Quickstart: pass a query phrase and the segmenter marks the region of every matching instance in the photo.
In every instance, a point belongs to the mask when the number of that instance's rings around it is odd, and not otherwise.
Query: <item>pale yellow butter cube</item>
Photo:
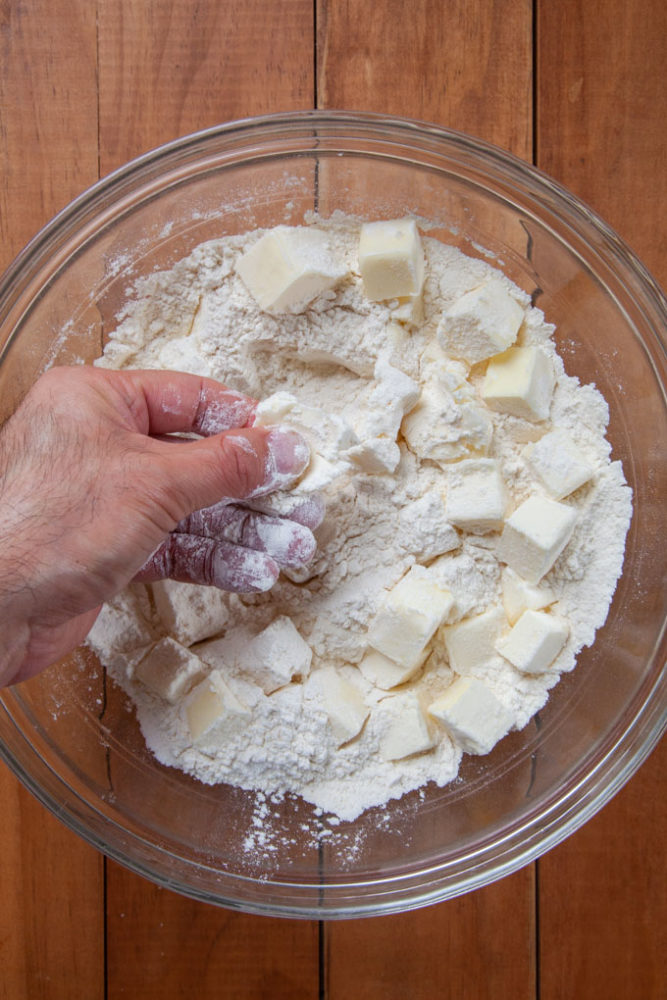
[[[426,655],[426,650],[418,663],[410,666],[401,665],[378,651],[370,648],[359,663],[359,669],[366,679],[375,686],[383,690],[389,690],[406,682],[417,672]]]
[[[399,515],[399,523],[400,537],[405,548],[416,556],[421,563],[430,561],[436,557],[459,547],[462,539],[447,519],[444,493],[439,487],[434,487],[401,508]]]
[[[392,474],[396,469],[400,460],[400,449],[396,441],[385,437],[370,438],[370,439],[352,447],[347,452],[347,456],[361,471],[370,475],[377,475]]]
[[[443,465],[459,459],[487,452],[492,438],[493,426],[488,411],[475,400],[471,389],[469,398],[456,398],[445,384],[434,379],[424,385],[417,404],[404,419],[401,428],[405,440],[409,447],[419,458],[431,460]]]
[[[185,717],[192,742],[202,748],[213,748],[229,734],[235,733],[247,726],[250,716],[249,710],[236,697],[225,682],[220,672],[215,670],[191,691],[184,704]]]
[[[324,708],[328,716],[330,725],[338,746],[347,743],[359,734],[369,714],[369,710],[360,691],[333,667],[326,667],[317,671],[313,677],[318,683]]]
[[[547,607],[557,599],[553,589],[545,586],[539,587],[523,579],[508,566],[503,568],[501,576],[501,584],[503,605],[509,622],[514,625],[525,610],[539,610]]]
[[[510,711],[485,684],[473,677],[464,677],[456,679],[445,692],[428,707],[428,712],[444,726],[451,737],[464,751],[473,754],[487,754],[499,740],[507,734],[514,720]]]
[[[181,643],[188,646],[219,634],[227,624],[229,616],[226,594],[212,587],[169,580],[162,580],[151,584],[157,612],[166,630]]]
[[[507,503],[507,497],[502,477],[497,462],[491,459],[472,459],[462,461],[453,466],[448,479],[446,499],[446,514],[449,521],[463,530],[478,534],[502,529]]]
[[[498,652],[524,673],[539,674],[547,671],[564,646],[569,634],[569,626],[565,621],[554,615],[541,611],[528,610],[523,613],[509,633],[498,641],[497,646]]]
[[[499,560],[507,564],[520,576],[530,583],[537,584],[552,566],[567,544],[573,532],[577,517],[575,509],[565,504],[534,495],[518,507],[507,520],[498,544],[497,553]]]
[[[309,674],[312,658],[312,650],[303,638],[290,618],[284,615],[278,617],[237,652],[235,662],[244,675],[260,687],[268,694],[288,684],[295,677],[305,678]]]
[[[500,279],[492,279],[466,293],[454,302],[445,313],[437,331],[438,339],[445,351],[453,357],[461,358],[470,364],[474,364],[505,351],[515,342],[524,314],[523,308],[509,293],[505,285]]]
[[[171,637],[166,637],[157,642],[136,668],[135,675],[148,688],[171,704],[176,704],[206,673],[206,666],[199,657]]]
[[[373,301],[379,301],[417,295],[421,292],[424,276],[424,258],[420,235],[416,223],[410,219],[365,223],[361,228],[358,255],[360,271],[366,296]]]
[[[418,326],[424,322],[424,312],[423,291],[412,295],[401,296],[396,299],[396,305],[390,304],[393,319],[396,324],[400,324],[404,326],[408,329]]]
[[[550,360],[540,347],[531,346],[527,347],[512,347],[495,357],[489,362],[480,395],[491,409],[532,421],[540,421],[548,419],[555,380],[555,374]]]
[[[381,705],[388,716],[387,725],[381,737],[379,747],[380,756],[387,762],[401,759],[430,750],[435,746],[435,740],[426,715],[415,691],[388,697]]]
[[[112,601],[103,605],[99,614],[86,639],[86,643],[96,654],[103,665],[131,676],[136,665],[146,653],[157,637],[155,628],[149,623],[150,607],[146,595],[138,587],[124,590],[114,597]]]
[[[524,449],[524,454],[531,468],[537,475],[550,495],[557,500],[564,498],[590,480],[594,473],[594,469],[586,457],[576,445],[568,433],[560,427],[549,432],[536,442]]]
[[[271,313],[301,313],[320,294],[334,287],[348,271],[332,254],[327,235],[322,231],[307,227],[278,226],[261,237],[237,262],[237,271],[247,288],[262,310]]]
[[[429,575],[428,570],[414,565],[387,595],[370,623],[367,638],[369,644],[389,658],[408,668],[417,666],[420,662],[426,646],[453,606],[452,594]]]
[[[482,614],[465,619],[443,629],[442,634],[451,668],[457,673],[465,674],[472,668],[485,664],[496,655],[495,644],[508,624],[502,607],[494,606]]]

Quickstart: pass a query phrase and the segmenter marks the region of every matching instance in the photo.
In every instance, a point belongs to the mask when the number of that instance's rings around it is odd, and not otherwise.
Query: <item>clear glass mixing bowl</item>
[[[132,279],[173,263],[205,239],[301,219],[307,211],[356,213],[372,220],[416,213],[436,223],[432,234],[473,256],[492,252],[513,281],[527,290],[557,328],[556,339],[569,372],[597,384],[611,406],[610,441],[634,491],[634,512],[623,573],[607,621],[593,648],[581,653],[578,668],[555,688],[546,708],[521,732],[504,739],[487,758],[466,758],[459,779],[448,787],[424,789],[334,829],[299,799],[258,805],[253,794],[228,787],[208,787],[158,764],[146,750],[129,704],[91,655],[81,651],[29,683],[1,692],[0,751],[10,767],[50,810],[99,849],[152,880],[200,899],[258,913],[325,918],[388,913],[438,901],[488,883],[532,860],[578,828],[626,782],[657,741],[665,722],[664,631],[665,360],[666,301],[649,274],[613,232],[577,199],[531,167],[477,140],[436,127],[379,116],[313,112],[242,121],[190,136],[151,152],[96,184],[46,226],[6,272],[0,286],[0,418],[4,418],[45,367],[96,358]]]

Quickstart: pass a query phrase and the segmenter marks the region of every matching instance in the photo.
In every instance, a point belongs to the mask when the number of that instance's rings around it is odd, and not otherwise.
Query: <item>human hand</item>
[[[245,592],[268,589],[276,580],[280,567],[307,561],[316,547],[310,529],[322,518],[311,507],[281,519],[250,510],[231,501],[257,502],[268,494],[288,487],[306,466],[309,457],[307,443],[292,430],[250,427],[256,402],[209,379],[173,372],[139,371],[110,372],[90,367],[54,368],[39,379],[0,434],[0,621],[0,684],[22,681],[68,653],[86,637],[103,603],[133,579],[146,580],[167,576]],[[179,432],[195,432],[201,439],[164,438]]]

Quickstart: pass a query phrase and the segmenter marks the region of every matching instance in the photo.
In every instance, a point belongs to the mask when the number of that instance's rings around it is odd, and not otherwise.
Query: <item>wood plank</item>
[[[17,4],[6,0],[0,6],[0,106],[3,110],[0,125],[0,268],[4,267],[38,229],[85,187],[97,180],[97,123],[95,9],[90,3],[40,0]]]
[[[393,916],[325,925],[325,994],[328,1000],[342,1000],[353,996],[355,1000],[434,1000],[495,1000],[500,997],[511,997],[515,1000],[531,1000],[535,996],[533,936],[534,870],[531,866],[495,884],[430,908]]]
[[[664,74],[667,57],[667,9],[663,3],[613,0],[604,3],[575,0],[565,6],[539,0],[537,21],[539,78],[537,151],[539,165],[587,201],[625,238],[663,284],[667,279],[667,235],[662,208],[667,196],[667,91]],[[558,1000],[576,996],[603,996],[609,1000],[634,996],[652,998],[664,995],[665,955],[667,951],[664,841],[667,813],[662,792],[667,756],[664,743],[616,798],[585,827],[539,862],[540,979],[542,1000]]]
[[[97,119],[95,6],[81,0],[35,0],[19,4],[7,2],[0,5],[0,138],[0,268],[4,268],[30,237],[57,211],[97,177]],[[0,879],[3,890],[0,924],[1,959],[0,996],[9,1000],[70,999],[74,982],[79,995],[92,998],[104,996],[103,858],[56,820],[3,768],[0,774],[3,820],[0,830]]]
[[[667,89],[664,70],[667,63],[667,6],[659,0],[572,0],[567,5],[541,0],[538,4],[538,128],[536,139],[539,166],[566,185],[599,212],[639,254],[663,285],[667,284],[667,231],[663,208],[667,200]]]
[[[410,4],[395,0],[370,5],[359,0],[317,0],[318,51],[318,107],[373,111],[424,119],[478,136],[528,159],[532,154],[532,8],[530,0],[413,0]]]
[[[3,767],[0,773],[0,792],[3,804],[0,874],[3,888],[3,903],[0,909],[0,934],[2,965],[0,996],[5,1000],[70,1000],[74,982],[82,996],[101,999],[104,995],[104,962],[103,857],[52,817]]]
[[[530,159],[532,151],[532,16],[530,3],[518,0],[508,3],[423,0],[405,5],[394,0],[372,6],[355,0],[320,0],[318,7],[318,106],[329,108],[357,108],[426,119],[476,135]],[[513,876],[476,892],[427,909],[389,917],[324,925],[326,995],[329,1000],[385,998],[455,998],[461,1000],[509,996],[528,1000],[535,995],[534,960],[534,871],[531,866]]]
[[[667,866],[664,847],[667,818],[664,789],[667,766],[667,743],[662,744],[612,802],[571,838],[539,860],[540,997],[544,1000],[568,1000],[573,997],[603,997],[607,1000],[625,1000],[629,997],[656,1000],[664,996],[667,947]]]
[[[312,52],[313,40],[313,14],[310,0],[281,0],[277,2],[218,3],[213,0],[190,4],[187,0],[159,0],[147,5],[144,0],[99,0],[101,169],[103,174],[140,153],[176,137],[226,121],[262,113],[313,106]]]
[[[100,161],[103,174],[142,151],[187,132],[256,113],[311,107],[313,102],[313,9],[309,0],[231,4],[162,0],[148,5],[140,0],[99,0],[100,83]],[[135,998],[206,997],[314,997],[316,993],[319,973],[317,923],[270,920],[221,910],[163,891],[114,864],[108,864],[108,999],[129,995]]]
[[[179,997],[215,998],[219,1000],[273,1000],[312,1000],[317,994],[317,965],[312,963],[318,948],[318,923],[246,915],[192,901],[137,879],[133,874],[109,861],[109,881],[114,893],[109,903],[108,918],[113,931],[109,952],[109,998],[130,997],[134,1000],[162,1000]]]

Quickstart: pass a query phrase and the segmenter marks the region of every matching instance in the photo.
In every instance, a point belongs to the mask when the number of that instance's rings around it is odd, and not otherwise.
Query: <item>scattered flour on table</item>
[[[301,314],[271,315],[260,310],[236,271],[237,259],[259,240],[262,231],[205,243],[169,270],[138,281],[98,364],[108,368],[171,368],[208,376],[260,399],[286,391],[301,404],[341,420],[373,455],[386,456],[392,446],[398,463],[393,473],[351,464],[323,487],[327,508],[313,563],[299,574],[283,575],[268,594],[243,597],[176,583],[131,587],[105,607],[88,641],[134,701],[146,743],[161,762],[182,769],[207,784],[225,782],[272,796],[294,792],[332,816],[346,821],[432,781],[442,786],[456,777],[462,753],[461,745],[431,719],[432,748],[389,761],[378,751],[413,692],[423,706],[438,698],[455,680],[439,629],[419,670],[396,690],[378,688],[358,666],[367,650],[367,627],[388,593],[416,563],[452,594],[454,605],[443,625],[473,617],[502,604],[497,530],[477,535],[457,529],[446,519],[443,500],[455,465],[417,457],[400,434],[393,442],[383,430],[394,422],[394,440],[403,415],[395,412],[392,372],[423,387],[440,317],[455,301],[496,276],[525,311],[518,344],[539,347],[554,368],[555,384],[549,421],[539,423],[484,409],[490,437],[485,456],[498,462],[512,511],[531,495],[546,495],[526,459],[526,446],[554,426],[565,429],[595,471],[590,480],[562,501],[578,512],[571,541],[541,583],[556,592],[555,612],[569,623],[568,639],[547,672],[527,674],[496,652],[471,667],[468,674],[482,681],[511,715],[513,729],[521,729],[544,704],[549,691],[604,622],[620,571],[631,512],[631,493],[605,439],[608,407],[597,390],[566,374],[551,338],[553,329],[525,295],[486,261],[474,260],[433,239],[423,237],[426,266],[422,322],[405,322],[397,302],[371,302],[365,297],[357,266],[359,222],[343,217],[313,223],[327,233],[334,254],[348,268],[348,278],[323,293]],[[204,672],[219,669],[235,699],[246,709],[243,725],[220,736],[214,747],[194,745],[181,699],[172,704],[139,682],[134,670],[159,637],[169,633],[200,658]],[[267,692],[247,670],[243,650],[279,616],[287,616],[313,652],[309,680],[301,677]],[[316,676],[330,666],[361,695],[369,714],[358,736],[339,745]],[[455,450],[461,443],[460,407],[472,399],[473,415],[479,412],[482,369],[453,362],[449,370],[464,384],[442,403],[441,416]]]

